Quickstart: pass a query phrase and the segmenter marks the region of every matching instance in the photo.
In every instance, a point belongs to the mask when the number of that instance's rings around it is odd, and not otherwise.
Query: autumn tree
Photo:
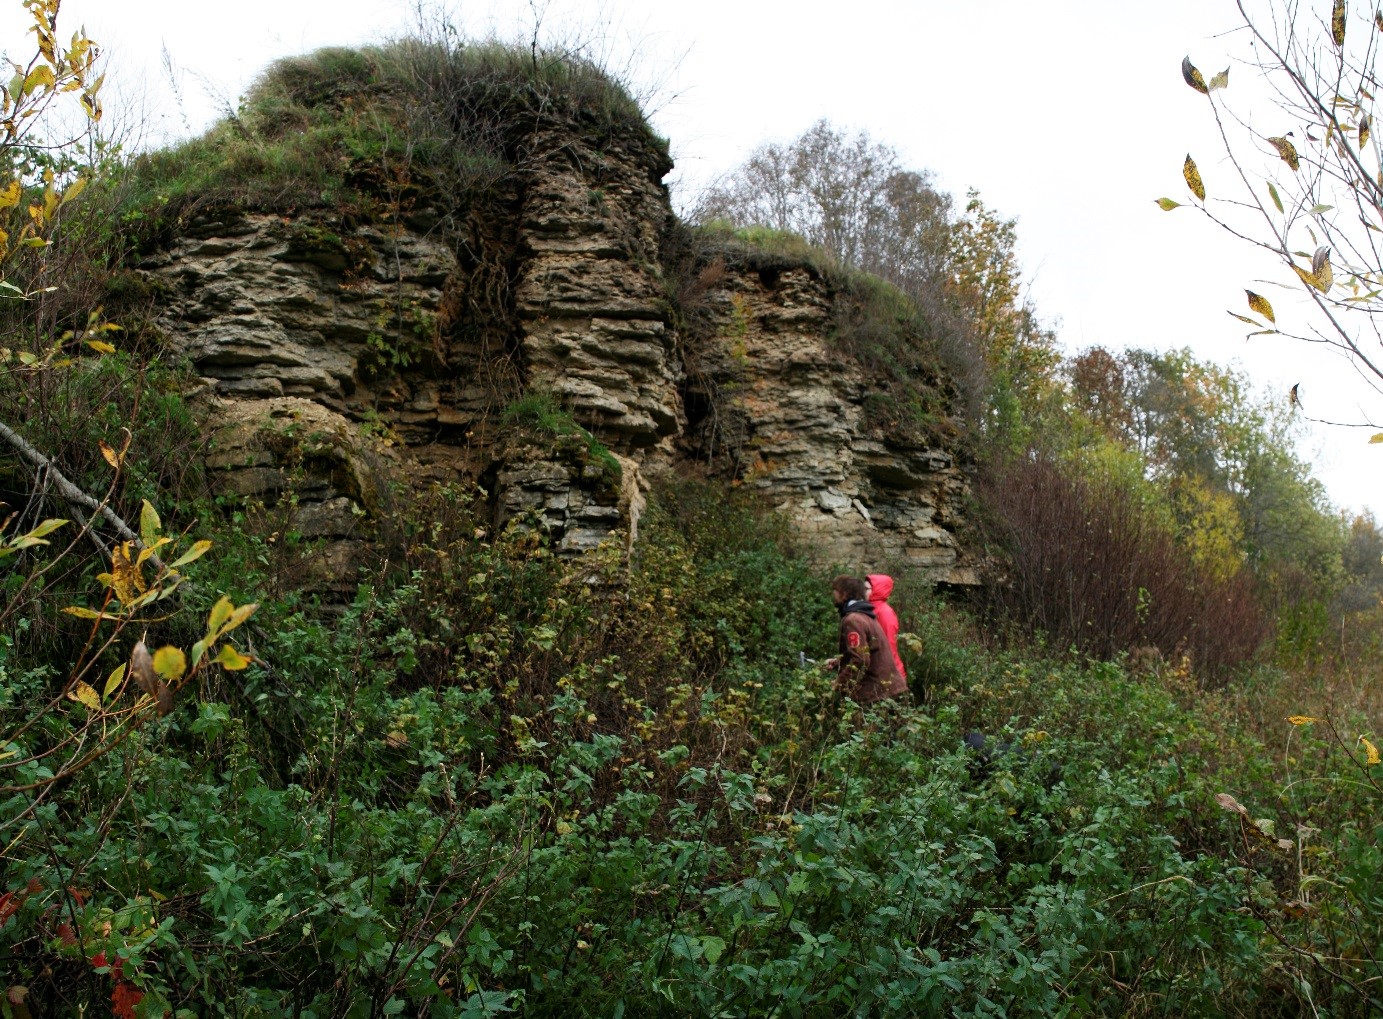
[[[767,143],[755,150],[745,162],[704,192],[692,215],[699,222],[722,220],[741,226],[754,225],[794,233],[828,253],[842,268],[867,271],[908,290],[936,278],[948,268],[952,199],[934,187],[931,173],[903,168],[897,152],[860,132],[851,137],[822,119],[790,144]]]
[[[1175,512],[1180,533],[1192,548],[1221,560],[1231,556],[1250,565],[1263,583],[1289,597],[1310,594],[1325,598],[1340,579],[1343,532],[1320,482],[1312,476],[1310,465],[1294,453],[1300,422],[1281,401],[1262,397],[1241,372],[1198,360],[1188,349],[1159,352],[1136,349],[1115,354],[1098,347],[1079,353],[1067,367],[1071,404],[1107,436],[1138,452],[1148,477],[1162,485]]]
[[[1226,36],[1243,41],[1242,58],[1250,74],[1236,73],[1231,89],[1230,68],[1208,76],[1188,56],[1180,70],[1187,85],[1205,97],[1224,149],[1228,171],[1207,178],[1201,167],[1214,165],[1210,158],[1187,155],[1182,172],[1195,208],[1236,237],[1268,254],[1281,270],[1266,283],[1246,281],[1245,306],[1230,313],[1255,328],[1253,333],[1276,333],[1339,353],[1376,393],[1383,395],[1383,177],[1375,114],[1383,17],[1372,6],[1351,8],[1344,0],[1275,0],[1259,6],[1235,0],[1243,30]],[[1157,203],[1170,212],[1185,203],[1162,197]],[[1298,294],[1290,314],[1278,295]],[[1333,416],[1309,407],[1316,419]],[[1334,421],[1365,426],[1376,422]]]
[[[1002,218],[972,190],[959,211],[952,196],[937,189],[930,171],[908,169],[896,151],[860,132],[852,136],[822,120],[792,142],[763,144],[739,167],[708,188],[691,214],[698,223],[725,222],[737,227],[756,226],[796,234],[826,253],[842,269],[864,271],[887,281],[909,295],[933,326],[943,352],[965,387],[984,394],[970,409],[991,435],[1021,433],[1024,414],[1054,392],[1055,373],[1060,361],[1053,334],[1042,325],[1023,288],[1015,220]]]

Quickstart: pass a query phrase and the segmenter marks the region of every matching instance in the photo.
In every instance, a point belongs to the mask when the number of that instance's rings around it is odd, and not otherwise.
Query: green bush
[[[617,592],[589,582],[592,565],[559,560],[532,535],[478,538],[465,499],[445,494],[437,510],[420,507],[401,576],[382,578],[339,617],[269,601],[249,625],[258,665],[218,678],[84,771],[21,823],[7,853],[0,950],[47,1011],[72,1011],[120,993],[143,995],[143,1008],[264,1015],[440,1014],[1049,1015],[1133,1013],[1295,1015],[1307,1000],[1333,1015],[1368,1015],[1366,937],[1378,931],[1377,832],[1341,818],[1368,817],[1368,798],[1339,799],[1342,759],[1308,728],[1295,728],[1293,793],[1280,799],[1274,758],[1176,669],[1134,675],[1116,663],[1054,661],[1033,650],[987,651],[955,614],[927,601],[908,607],[938,707],[850,711],[832,701],[826,675],[796,667],[797,651],[827,654],[835,631],[823,581],[799,564],[774,518],[717,488],[689,483],[657,493],[626,582]],[[1246,844],[1239,818],[1214,802],[1229,791],[1285,832],[1294,818],[1315,828],[1311,909],[1283,912],[1302,891],[1289,854],[1262,839]],[[43,665],[18,662],[0,646],[5,727],[45,686]],[[197,575],[210,598],[255,547],[244,538]],[[1012,748],[985,764],[961,744],[973,728]],[[28,794],[11,790],[0,810],[17,815]],[[1301,951],[1346,960],[1322,972]]]

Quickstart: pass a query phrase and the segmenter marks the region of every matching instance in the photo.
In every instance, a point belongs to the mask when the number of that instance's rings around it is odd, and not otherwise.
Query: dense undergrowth
[[[575,566],[527,534],[479,539],[463,492],[420,508],[405,551],[406,570],[367,583],[344,616],[324,615],[294,597],[265,602],[246,629],[256,663],[244,672],[213,674],[7,831],[1,936],[7,968],[46,1015],[138,998],[140,1014],[313,1015],[919,1014],[1020,1015],[1092,1014],[1366,1015],[1376,1005],[1379,880],[1374,773],[1308,726],[1292,727],[1286,754],[1268,751],[1247,715],[1199,692],[1184,666],[1098,662],[990,645],[959,616],[924,597],[904,603],[918,705],[862,713],[833,701],[823,673],[797,667],[797,651],[826,654],[834,627],[818,581],[793,555],[772,517],[693,482],[659,493],[625,587],[617,550]],[[189,613],[224,591],[240,603],[313,547],[262,538],[252,512],[193,571]],[[65,712],[7,745],[5,817],[24,811],[46,762],[26,758],[89,709],[70,701]],[[0,638],[4,728],[46,696],[61,659],[17,655],[10,635]],[[1005,748],[981,759],[961,742],[977,729]],[[1215,804],[1222,792],[1247,805],[1255,823]]]

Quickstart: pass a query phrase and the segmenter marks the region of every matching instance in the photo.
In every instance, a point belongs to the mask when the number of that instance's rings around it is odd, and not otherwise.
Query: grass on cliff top
[[[383,46],[359,49],[329,48],[275,62],[254,83],[237,111],[194,140],[133,159],[114,184],[116,221],[154,242],[201,209],[229,205],[279,213],[320,206],[368,218],[373,200],[411,201],[420,185],[433,184],[428,200],[460,203],[491,187],[521,164],[523,139],[546,123],[560,124],[601,144],[615,136],[632,137],[646,146],[654,162],[666,162],[667,143],[651,131],[636,101],[620,83],[589,59],[561,51],[534,53],[498,42],[453,45],[406,38]]]

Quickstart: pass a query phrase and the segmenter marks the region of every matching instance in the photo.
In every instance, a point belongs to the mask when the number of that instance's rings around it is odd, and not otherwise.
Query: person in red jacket
[[[875,618],[873,609],[865,597],[865,583],[863,579],[851,576],[838,576],[832,583],[832,599],[840,615],[839,638],[840,655],[826,664],[838,673],[833,686],[837,692],[864,706],[907,693],[907,683],[897,671],[885,637]]]
[[[897,638],[899,631],[899,621],[895,610],[886,602],[894,587],[894,579],[890,576],[881,574],[867,575],[866,582],[867,599],[873,607],[875,616],[885,636],[899,675],[906,679],[906,671],[897,647]]]

